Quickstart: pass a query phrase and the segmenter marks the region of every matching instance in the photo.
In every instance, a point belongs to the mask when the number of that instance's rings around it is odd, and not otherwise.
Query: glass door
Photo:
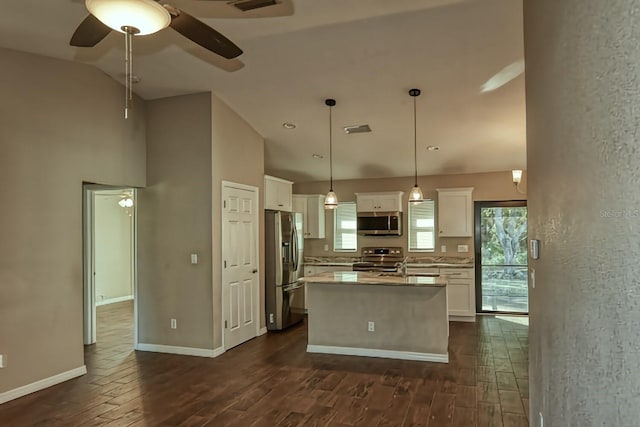
[[[477,293],[476,302],[478,312],[521,313],[528,313],[528,265],[527,242],[527,212],[526,201],[512,201],[508,202],[475,202],[476,289]]]

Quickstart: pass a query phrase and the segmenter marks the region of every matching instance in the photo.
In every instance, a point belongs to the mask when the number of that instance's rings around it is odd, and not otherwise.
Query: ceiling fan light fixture
[[[152,34],[168,26],[171,21],[171,16],[167,10],[160,4],[152,0],[86,0],[86,6],[89,12],[110,28],[125,34],[127,28],[134,28],[137,30],[136,35],[145,35]]]

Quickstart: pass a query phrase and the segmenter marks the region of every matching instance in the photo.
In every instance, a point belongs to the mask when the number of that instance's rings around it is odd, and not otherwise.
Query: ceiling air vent
[[[371,132],[371,128],[367,125],[359,125],[355,126],[346,126],[345,125],[344,130],[346,134],[360,133],[364,133]]]
[[[275,5],[279,2],[276,0],[237,0],[233,1],[230,1],[227,3],[244,12],[269,6]]]

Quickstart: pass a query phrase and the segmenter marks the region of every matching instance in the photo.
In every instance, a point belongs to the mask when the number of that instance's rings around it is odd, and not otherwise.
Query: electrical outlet
[[[374,332],[375,330],[375,322],[371,321],[369,321],[368,324],[368,332]]]
[[[198,255],[196,253],[192,253],[190,256],[191,260],[191,264],[198,264]]]
[[[171,319],[171,329],[177,329],[177,320],[175,319]]]
[[[329,246],[328,244],[324,244],[324,251],[328,251],[329,250]]]
[[[0,368],[4,368],[6,365],[6,359],[3,354],[0,354]]]
[[[465,253],[469,251],[469,246],[467,245],[458,245],[457,248],[457,252],[461,253]]]
[[[441,250],[439,250],[443,253],[446,253],[447,252],[447,248],[446,245],[441,245]]]

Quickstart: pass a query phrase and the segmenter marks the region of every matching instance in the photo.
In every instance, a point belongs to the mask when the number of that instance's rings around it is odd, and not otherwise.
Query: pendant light
[[[413,97],[414,127],[414,186],[411,190],[409,194],[409,203],[420,203],[424,201],[424,199],[422,191],[418,185],[417,180],[417,142],[416,119],[416,97],[420,95],[421,91],[414,88],[409,91],[409,95]]]
[[[332,170],[332,111],[331,113],[332,107],[336,105],[336,101],[333,99],[326,99],[325,103],[329,108],[329,131],[330,153],[330,189],[325,198],[324,205],[325,209],[335,209],[338,205],[338,201],[337,196],[333,189]]]

